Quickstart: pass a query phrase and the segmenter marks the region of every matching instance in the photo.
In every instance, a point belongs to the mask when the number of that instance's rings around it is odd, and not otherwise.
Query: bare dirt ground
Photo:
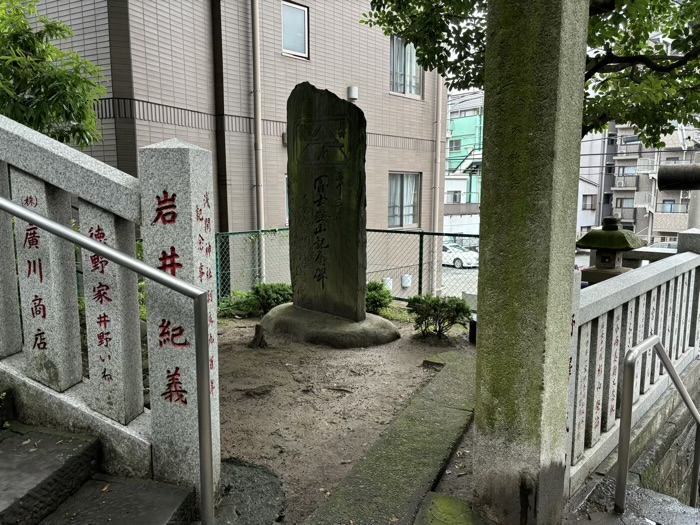
[[[436,371],[421,366],[425,357],[456,348],[470,353],[474,351],[463,334],[444,340],[414,338],[412,325],[397,322],[403,338],[390,344],[367,349],[338,350],[295,342],[285,337],[266,335],[269,346],[263,349],[251,349],[246,346],[253,338],[256,319],[219,320],[219,355],[221,407],[222,458],[237,458],[271,468],[282,480],[287,500],[284,523],[299,524],[321,503],[375,442],[385,428],[408,403],[413,394],[430,380]]]

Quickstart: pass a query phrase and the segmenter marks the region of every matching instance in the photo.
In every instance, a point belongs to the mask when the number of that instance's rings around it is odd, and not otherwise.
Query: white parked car
[[[442,264],[445,265],[453,266],[458,269],[463,267],[468,268],[477,268],[479,265],[479,253],[473,248],[466,248],[453,243],[443,245]]]

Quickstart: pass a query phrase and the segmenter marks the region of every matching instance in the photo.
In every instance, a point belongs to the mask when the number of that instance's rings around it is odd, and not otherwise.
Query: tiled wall
[[[261,38],[266,228],[284,227],[286,216],[285,194],[286,152],[281,136],[286,127],[286,100],[296,83],[309,81],[346,99],[347,86],[359,87],[358,105],[365,113],[368,125],[367,177],[368,199],[368,227],[387,228],[388,178],[389,171],[422,172],[421,227],[431,229],[431,218],[436,76],[426,72],[422,101],[389,93],[389,62],[390,40],[380,30],[359,24],[363,13],[369,9],[369,0],[303,0],[310,12],[310,60],[282,55],[281,0],[261,0]],[[108,117],[103,120],[104,143],[90,149],[89,154],[136,175],[136,148],[176,136],[212,151],[216,148],[214,125],[214,60],[210,2],[187,0],[110,0],[109,6],[106,0],[42,0],[43,11],[68,23],[76,33],[69,46],[104,68],[109,97],[120,99],[109,104],[132,104],[121,118]],[[223,57],[226,123],[226,186],[228,205],[229,231],[255,229],[255,185],[252,126],[252,83],[250,13],[250,0],[222,0]],[[444,152],[444,129],[440,152]]]

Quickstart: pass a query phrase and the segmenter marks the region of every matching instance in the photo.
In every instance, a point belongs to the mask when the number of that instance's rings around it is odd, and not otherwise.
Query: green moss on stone
[[[444,494],[430,493],[425,499],[414,525],[486,525],[487,522],[472,510],[467,502]]]

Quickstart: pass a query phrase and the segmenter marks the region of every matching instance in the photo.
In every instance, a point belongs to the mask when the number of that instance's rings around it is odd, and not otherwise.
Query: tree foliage
[[[640,137],[648,146],[660,146],[662,136],[675,130],[673,121],[699,125],[700,103],[700,0],[590,0],[588,42],[585,73],[584,110],[582,133],[602,130],[610,120],[632,123],[638,129]],[[398,35],[415,45],[418,63],[426,69],[435,69],[444,76],[449,87],[456,89],[482,88],[484,60],[487,0],[371,0],[371,11],[364,15],[364,23],[382,28],[386,35]]]
[[[99,141],[101,136],[94,105],[106,91],[100,83],[102,78],[98,67],[73,52],[60,49],[56,44],[72,35],[70,28],[62,22],[49,19],[38,14],[36,6],[38,0],[0,0],[0,113],[8,117],[64,143],[84,147]]]

